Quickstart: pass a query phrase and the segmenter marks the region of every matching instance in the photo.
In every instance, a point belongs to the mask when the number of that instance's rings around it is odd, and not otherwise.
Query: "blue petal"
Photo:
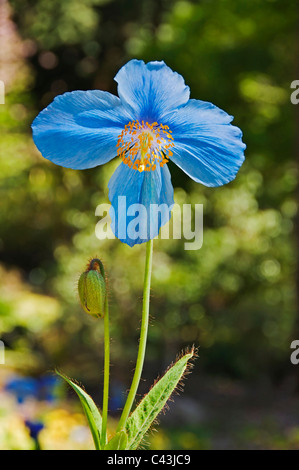
[[[210,103],[192,99],[182,108],[178,109],[176,113],[169,114],[163,122],[171,128],[174,140],[173,155],[170,159],[194,180],[207,186],[219,186],[228,183],[234,179],[245,158],[244,153],[246,146],[242,141],[242,133],[240,129],[230,124],[233,118],[223,111]]]
[[[53,102],[36,117],[32,124],[34,142],[44,157],[61,166],[76,169],[85,169],[106,163],[116,156],[116,145],[118,136],[129,118],[118,97],[106,92],[97,90],[81,91],[68,92],[55,98]]]
[[[145,242],[156,237],[159,233],[160,228],[168,222],[171,216],[171,210],[174,203],[173,198],[173,188],[171,182],[170,174],[167,165],[158,168],[154,171],[147,171],[141,172],[132,169],[122,162],[112,176],[108,184],[109,192],[109,197],[111,204],[110,214],[112,222],[111,225],[112,230],[117,238],[131,246]]]
[[[115,78],[118,84],[118,94],[124,105],[129,105],[134,119],[148,121],[157,121],[160,123],[166,113],[179,107],[186,104],[190,95],[189,87],[185,85],[183,77],[177,73],[172,71],[163,61],[150,62],[146,64],[142,61],[138,60],[131,60],[119,70]]]

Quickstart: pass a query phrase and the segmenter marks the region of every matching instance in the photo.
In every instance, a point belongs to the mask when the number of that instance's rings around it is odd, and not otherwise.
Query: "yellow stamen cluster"
[[[127,123],[118,138],[117,145],[117,154],[122,160],[126,164],[131,168],[141,172],[155,170],[158,165],[163,166],[173,154],[170,148],[174,146],[173,138],[171,132],[167,125],[159,124],[156,122],[150,123],[142,121],[141,124],[138,120]]]

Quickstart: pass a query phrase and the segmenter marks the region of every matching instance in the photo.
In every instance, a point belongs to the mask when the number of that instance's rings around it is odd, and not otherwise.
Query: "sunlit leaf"
[[[139,446],[144,436],[151,426],[159,414],[161,412],[187,370],[189,361],[194,357],[194,349],[192,351],[184,355],[169,368],[161,379],[156,382],[148,393],[144,397],[133,412],[128,419],[126,428],[128,435],[128,449],[134,450]]]

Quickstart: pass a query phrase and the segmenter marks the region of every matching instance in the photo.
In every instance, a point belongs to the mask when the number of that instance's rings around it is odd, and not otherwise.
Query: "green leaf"
[[[127,448],[128,438],[127,433],[123,430],[119,432],[107,443],[104,449],[105,450],[126,450]]]
[[[74,390],[77,394],[79,398],[86,416],[90,429],[94,442],[96,450],[100,450],[101,448],[100,443],[100,439],[102,423],[102,418],[100,413],[96,405],[92,399],[80,386],[75,383],[70,379],[57,371],[55,372],[66,381]]]
[[[192,351],[184,355],[171,366],[166,372],[162,378],[155,383],[147,395],[145,395],[131,415],[129,417],[126,426],[128,437],[128,449],[135,450],[139,445],[145,434],[148,430],[164,407],[182,378],[188,366],[188,361],[191,360],[195,353],[192,348]]]

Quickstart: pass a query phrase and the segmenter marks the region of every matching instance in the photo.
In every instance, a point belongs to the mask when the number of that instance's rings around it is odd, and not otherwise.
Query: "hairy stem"
[[[107,427],[108,413],[109,391],[110,359],[110,344],[109,321],[109,309],[108,300],[107,289],[106,290],[104,310],[104,379],[103,392],[102,415],[102,427],[101,432],[100,443],[102,448],[104,447],[107,441]],[[96,269],[98,266],[105,282],[107,287],[107,280],[103,263],[98,258],[94,258],[89,265],[90,269]]]
[[[134,402],[137,391],[139,385],[143,367],[146,347],[148,329],[149,315],[150,292],[152,265],[153,247],[153,240],[149,240],[146,245],[146,253],[145,270],[143,294],[143,299],[142,318],[139,345],[136,366],[130,390],[118,425],[117,432],[125,428],[128,417]]]
[[[107,426],[108,412],[109,390],[109,378],[110,370],[109,372],[110,364],[110,345],[109,322],[109,316],[108,299],[106,294],[105,304],[104,323],[104,378],[103,395],[102,418],[101,444],[102,447],[104,447],[106,443],[107,439]]]

